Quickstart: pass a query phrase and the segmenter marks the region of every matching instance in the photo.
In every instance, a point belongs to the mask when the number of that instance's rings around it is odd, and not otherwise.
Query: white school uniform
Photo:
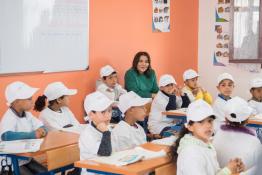
[[[113,151],[120,151],[133,148],[146,142],[146,135],[143,128],[138,124],[136,122],[137,128],[128,124],[128,123],[122,120],[122,121],[119,122],[112,131],[112,141]]]
[[[262,102],[258,102],[254,100],[250,100],[248,103],[250,107],[254,109],[253,114],[262,114]]]
[[[123,89],[121,85],[117,84],[116,84],[114,88],[112,88],[108,87],[105,83],[102,82],[97,88],[97,90],[104,94],[106,96],[111,100],[114,101],[118,101],[120,96],[123,94],[125,94],[127,91],[124,89]]]
[[[216,117],[216,119],[214,121],[214,128],[215,132],[220,128],[221,124],[223,124],[225,121],[225,107],[227,103],[228,102],[224,99],[218,96],[214,102],[212,108],[213,106],[214,113]]]
[[[58,112],[54,111],[47,107],[41,112],[39,116],[40,120],[42,120],[44,124],[47,128],[49,131],[54,130],[61,130],[66,125],[71,124],[74,126],[79,126],[80,124],[71,111],[68,107],[61,107],[61,112]]]
[[[220,129],[219,129],[215,135],[214,137],[213,144],[217,152],[217,156],[220,166],[226,166],[230,159],[237,158],[235,157],[241,158],[246,168],[251,170],[255,168],[256,163],[258,159],[259,152],[262,151],[262,146],[258,138],[249,134],[238,132],[228,131],[224,131]]]
[[[39,127],[43,126],[43,123],[35,117],[29,112],[25,112],[25,117],[20,118],[9,108],[4,115],[0,123],[0,136],[2,136],[2,134],[8,131],[19,132],[31,132],[38,129]]]
[[[95,127],[90,124],[88,124],[84,130],[80,135],[79,142],[80,156],[80,160],[84,160],[91,159],[97,157],[97,153],[102,139],[102,133],[95,128]],[[94,175],[94,173],[90,173],[85,170],[87,169],[82,169],[81,175]]]
[[[150,132],[154,134],[160,134],[161,131],[166,127],[174,125],[173,121],[175,120],[173,119],[167,118],[166,115],[161,115],[163,114],[161,113],[166,111],[166,107],[169,101],[169,97],[163,93],[164,92],[159,91],[153,100],[148,120],[148,127]],[[182,98],[178,96],[176,98],[176,102],[177,108],[181,108],[182,104]]]
[[[216,151],[212,145],[211,144],[207,144],[189,134],[187,134],[181,139],[178,150],[177,169],[177,175],[216,175],[222,171],[226,171],[225,169],[221,170],[218,163],[216,156]]]

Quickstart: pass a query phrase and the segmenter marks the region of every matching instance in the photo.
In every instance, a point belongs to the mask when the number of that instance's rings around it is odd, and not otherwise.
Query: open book
[[[27,139],[23,140],[7,141],[1,141],[0,144],[0,154],[3,153],[3,154],[12,153],[17,154],[15,153],[20,153],[35,152],[39,150],[41,145],[43,141],[43,139]]]
[[[153,140],[151,143],[156,144],[163,145],[172,146],[176,140],[178,138],[175,136],[171,136],[169,137],[168,137],[160,139]]]
[[[107,157],[103,157],[103,156],[92,159],[91,160],[101,163],[119,166],[122,166],[127,165],[132,163],[137,162],[141,160],[145,160],[155,158],[162,157],[166,156],[166,152],[164,150],[156,151],[152,151],[145,149],[141,147],[136,147],[136,148],[128,150],[117,152],[113,153],[111,156]]]

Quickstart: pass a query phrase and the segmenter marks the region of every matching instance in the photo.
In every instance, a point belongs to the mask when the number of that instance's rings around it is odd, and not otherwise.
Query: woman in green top
[[[125,73],[125,89],[127,89],[127,91],[133,91],[143,98],[151,98],[155,96],[159,89],[157,83],[155,72],[151,67],[151,62],[149,54],[146,52],[138,52],[135,56],[133,60],[133,64],[131,68]]]

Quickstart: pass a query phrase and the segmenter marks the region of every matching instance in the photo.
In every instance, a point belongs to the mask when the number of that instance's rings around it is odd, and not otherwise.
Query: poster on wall
[[[153,7],[152,18],[152,28],[153,32],[170,32],[170,0],[152,0]]]
[[[230,37],[229,32],[230,34],[229,28],[229,24],[231,7],[230,4],[231,4],[231,0],[216,0],[215,15],[215,27],[214,27],[216,38],[214,55],[213,60],[213,65],[216,66],[225,66],[228,64],[229,58],[229,43]]]

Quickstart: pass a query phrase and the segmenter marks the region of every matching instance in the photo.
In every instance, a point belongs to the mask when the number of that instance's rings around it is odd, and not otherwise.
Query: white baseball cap
[[[227,79],[233,81],[234,82],[233,76],[231,74],[227,73],[223,73],[219,75],[217,79],[217,84],[219,85],[220,82]]]
[[[208,103],[201,99],[200,99],[193,102],[188,106],[187,114],[187,124],[190,121],[197,122],[201,121],[210,116],[214,115],[214,113],[213,109]]]
[[[256,78],[251,81],[251,85],[250,89],[253,88],[258,88],[262,87],[262,79],[260,78]]]
[[[114,72],[117,72],[109,65],[107,65],[103,67],[100,69],[100,77],[102,78],[110,75]]]
[[[134,106],[142,106],[148,103],[153,99],[149,98],[142,98],[134,92],[132,91],[129,92],[120,96],[119,101],[119,102],[118,106],[120,110],[123,114],[130,108]]]
[[[5,92],[5,96],[7,101],[7,105],[9,105],[10,106],[15,100],[20,99],[27,99],[33,96],[38,89],[39,88],[34,88],[24,83],[19,81],[15,81],[7,86]]]
[[[231,99],[227,101],[225,108],[225,116],[229,121],[234,122],[240,122],[244,121],[248,119],[252,113],[253,110],[252,109],[245,100],[241,98],[236,96]]]
[[[168,74],[164,74],[166,75],[162,75],[160,78],[159,83],[159,87],[163,87],[169,84],[177,84],[173,76]]]
[[[84,107],[87,114],[91,112],[91,111],[95,111],[100,112],[106,110],[109,106],[113,104],[113,101],[112,101],[107,97],[105,95],[98,91],[96,91],[86,96],[84,103]]]
[[[51,101],[59,98],[60,97],[61,97],[65,95],[74,95],[78,92],[77,91],[76,89],[69,89],[61,82],[55,82],[48,84],[49,85],[45,88],[44,92],[45,97],[46,96],[48,101]]]
[[[183,79],[184,81],[197,77],[199,77],[199,74],[195,71],[193,69],[190,69],[186,70],[183,74]]]

